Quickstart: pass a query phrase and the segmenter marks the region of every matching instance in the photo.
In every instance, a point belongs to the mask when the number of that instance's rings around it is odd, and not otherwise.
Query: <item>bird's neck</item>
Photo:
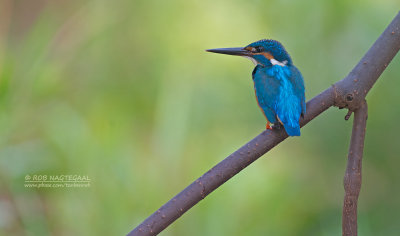
[[[261,70],[260,72],[264,73],[269,76],[272,77],[274,77],[279,80],[282,80],[287,78],[290,77],[291,73],[290,65],[283,65],[285,66],[277,65],[270,65],[266,66],[259,64],[253,69],[252,76],[254,80],[254,76],[257,72],[257,71]]]

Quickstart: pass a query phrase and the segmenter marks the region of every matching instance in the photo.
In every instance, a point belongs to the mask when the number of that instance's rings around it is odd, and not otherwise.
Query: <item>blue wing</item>
[[[289,136],[300,136],[300,131],[299,120],[301,115],[305,114],[306,110],[305,102],[303,78],[297,68],[293,66],[284,66],[276,65],[271,67],[265,67],[257,66],[253,72],[254,87],[256,91],[256,95],[258,102],[266,117],[271,123],[275,123],[277,119],[282,123]]]
[[[292,76],[290,78],[292,85],[293,83],[294,91],[295,95],[298,96],[301,102],[302,111],[301,114],[303,117],[306,113],[306,108],[305,93],[305,89],[303,77],[299,70],[294,66],[290,66],[291,72],[292,72]]]
[[[276,113],[274,108],[274,104],[275,104],[279,94],[279,88],[280,84],[277,79],[268,75],[266,71],[266,68],[258,65],[253,71],[253,77],[254,87],[258,104],[262,110],[268,121],[272,123],[276,123]]]

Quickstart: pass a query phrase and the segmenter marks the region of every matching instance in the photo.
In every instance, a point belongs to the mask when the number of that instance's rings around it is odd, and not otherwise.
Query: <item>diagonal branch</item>
[[[343,236],[357,236],[357,208],[358,198],[361,187],[361,173],[363,152],[366,127],[367,113],[367,103],[364,101],[360,106],[354,113],[353,127],[349,150],[347,166],[344,178],[345,197],[344,200],[342,218],[342,232]]]
[[[287,134],[282,130],[266,130],[219,163],[190,185],[155,212],[128,234],[129,236],[146,235],[153,235],[157,234],[167,227],[178,218],[210,193],[281,142],[287,138]],[[352,111],[356,111],[360,106],[364,100],[367,93],[396,54],[400,48],[400,12],[390,24],[348,76],[312,99],[307,104],[307,113],[300,123],[303,126],[330,107],[335,105],[341,108],[345,107]]]
[[[160,232],[178,218],[184,213],[214,190],[274,147],[288,137],[286,133],[282,130],[266,130],[219,163],[191,184],[164,205],[130,233],[129,236],[140,235],[153,235]],[[334,104],[333,88],[329,89],[317,96],[307,103],[307,114],[302,122],[302,126]]]

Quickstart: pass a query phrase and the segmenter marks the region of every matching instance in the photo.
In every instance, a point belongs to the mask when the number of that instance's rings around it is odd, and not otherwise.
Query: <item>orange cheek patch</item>
[[[261,52],[259,53],[254,53],[254,55],[262,55],[269,60],[274,59],[274,57],[272,56],[273,55],[267,52]]]
[[[272,56],[273,55],[267,52],[263,52],[255,53],[253,51],[254,47],[245,47],[244,49],[249,51],[253,53],[253,55],[262,55],[269,60],[274,59],[274,57]]]
[[[266,52],[261,52],[263,53],[258,53],[264,56],[269,60],[274,59],[274,58],[270,53]]]

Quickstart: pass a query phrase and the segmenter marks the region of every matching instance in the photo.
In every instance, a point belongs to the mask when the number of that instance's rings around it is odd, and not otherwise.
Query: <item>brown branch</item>
[[[335,106],[342,108],[348,108],[351,112],[356,110],[361,105],[365,99],[365,97],[376,81],[392,60],[399,50],[400,46],[400,14],[399,12],[389,25],[363,57],[348,75],[343,79],[335,84],[337,97],[335,101]]]
[[[358,109],[354,113],[353,127],[348,156],[347,166],[344,178],[344,182],[345,194],[343,207],[342,220],[342,236],[357,236],[357,206],[358,198],[361,187],[361,173],[363,152],[364,146],[364,141],[366,128],[367,112],[367,103],[364,101]]]
[[[288,137],[286,133],[282,130],[266,130],[235,152],[219,163],[169,201],[137,227],[129,234],[130,236],[137,235],[154,235],[160,232],[184,213],[218,187],[224,183],[278,144]],[[301,124],[304,125],[328,108],[332,106],[334,102],[333,89],[330,88],[317,96],[307,103],[307,114]]]
[[[266,130],[215,166],[156,211],[138,226],[128,234],[129,236],[146,235],[154,235],[159,233],[206,196],[278,144],[287,138],[287,134],[282,130]],[[303,126],[330,107],[334,105],[341,107],[347,107],[351,111],[357,110],[368,92],[383,71],[390,62],[400,48],[400,13],[399,13],[361,60],[348,76],[312,99],[307,104],[307,112],[304,118],[299,122]]]

